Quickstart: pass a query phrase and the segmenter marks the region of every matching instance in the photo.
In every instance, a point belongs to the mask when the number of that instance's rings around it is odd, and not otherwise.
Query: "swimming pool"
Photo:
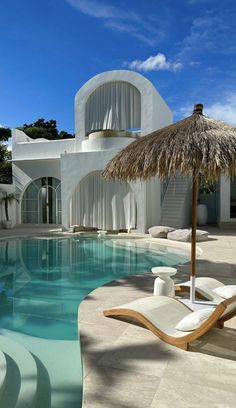
[[[153,250],[148,243],[144,249],[134,241],[91,238],[44,238],[37,239],[9,241],[0,243],[0,333],[23,346],[36,361],[36,394],[34,398],[34,406],[38,408],[57,407],[78,408],[82,394],[82,373],[77,321],[79,303],[94,289],[112,280],[134,274],[150,271],[153,266],[164,265],[174,265],[185,262],[188,256],[175,251],[170,252],[166,246]]]

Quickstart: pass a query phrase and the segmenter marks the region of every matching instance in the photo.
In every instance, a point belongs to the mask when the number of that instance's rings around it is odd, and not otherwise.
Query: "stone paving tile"
[[[152,376],[158,377],[162,376],[164,371],[167,366],[169,360],[173,359],[176,360],[176,354],[172,352],[172,348],[167,346],[162,342],[157,340],[150,332],[138,327],[134,327],[131,334],[128,329],[114,342],[112,346],[97,363],[99,365],[106,366],[143,374],[148,375],[152,374]]]
[[[171,381],[177,379],[181,372],[181,379],[187,388],[191,389],[192,383],[201,386],[207,385],[207,386],[215,389],[215,392],[223,387],[225,392],[234,393],[236,398],[236,366],[235,362],[226,358],[221,358],[211,355],[188,352],[183,355],[182,359],[178,359],[177,364],[175,360],[169,360],[166,368],[163,374],[163,378]]]
[[[98,320],[95,315],[95,317],[90,322],[82,321],[84,322],[79,322],[79,328],[80,332],[84,333],[84,335],[89,336],[93,339],[97,337],[101,337],[105,340],[112,340],[117,339],[126,328],[124,324],[124,323],[114,319],[113,323],[112,328],[108,325],[105,318],[99,319]]]
[[[191,382],[191,375],[189,371],[189,382],[185,382],[182,378],[182,370],[174,378],[174,376],[162,378],[159,386],[150,408],[200,408],[235,408],[236,392],[230,392],[224,389],[224,384],[222,383],[218,389],[209,387],[207,381],[203,384],[196,384],[193,377]]]
[[[116,368],[105,367],[99,366],[87,377],[84,386],[84,393],[83,408],[149,408],[154,397],[160,381],[160,379],[151,375],[145,375],[141,373],[130,372],[125,370],[121,370]]]

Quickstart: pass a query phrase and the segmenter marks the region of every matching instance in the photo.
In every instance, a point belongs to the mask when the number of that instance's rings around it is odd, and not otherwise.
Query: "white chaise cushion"
[[[225,299],[231,298],[232,297],[236,295],[236,285],[224,285],[226,286],[221,286],[217,288],[213,289],[213,292]]]
[[[178,323],[175,328],[180,331],[192,331],[200,327],[204,320],[207,320],[212,313],[214,309],[213,307],[209,307],[211,308],[206,308],[195,311],[186,316],[181,320]]]
[[[150,228],[149,227],[148,231],[151,236],[157,238],[167,238],[167,234],[170,232],[174,231],[175,229],[171,227],[165,226],[154,226]]]

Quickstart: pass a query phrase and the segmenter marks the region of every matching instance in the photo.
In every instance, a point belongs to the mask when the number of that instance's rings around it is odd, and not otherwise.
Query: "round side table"
[[[175,289],[174,282],[171,278],[171,276],[173,276],[177,273],[177,269],[172,267],[168,267],[161,266],[152,268],[152,272],[153,274],[159,276],[155,279],[154,284],[154,295],[160,295],[164,296],[175,297]]]

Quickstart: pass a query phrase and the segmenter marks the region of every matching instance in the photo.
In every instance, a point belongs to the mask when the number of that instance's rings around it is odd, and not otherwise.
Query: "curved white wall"
[[[75,129],[76,139],[84,139],[86,135],[86,104],[90,96],[94,91],[105,83],[122,81],[122,82],[130,84],[138,90],[141,96],[141,118],[140,122],[142,135],[149,133],[154,130],[172,123],[172,112],[162,98],[150,81],[138,73],[126,70],[117,70],[113,71],[109,71],[98,75],[89,80],[77,93],[75,97]]]
[[[107,151],[86,152],[82,153],[66,154],[62,155],[61,163],[62,209],[62,223],[65,228],[70,227],[70,201],[78,185],[86,176],[92,172],[103,170],[108,162],[119,150],[105,150]],[[137,227],[140,232],[144,232],[146,229],[146,183],[135,182],[137,183],[129,183],[134,194],[137,205]]]
[[[129,144],[135,140],[134,138],[120,137],[112,137],[108,138],[107,137],[103,138],[99,138],[92,140],[87,139],[82,141],[81,145],[82,147],[82,152],[102,151],[114,149],[122,149],[129,145]]]
[[[80,182],[76,188],[72,196],[70,206],[70,225],[78,225],[94,227],[105,230],[114,230],[134,228],[136,227],[136,204],[131,187],[127,182],[117,182],[106,180],[101,176],[101,172],[97,171],[89,174],[84,178]]]

